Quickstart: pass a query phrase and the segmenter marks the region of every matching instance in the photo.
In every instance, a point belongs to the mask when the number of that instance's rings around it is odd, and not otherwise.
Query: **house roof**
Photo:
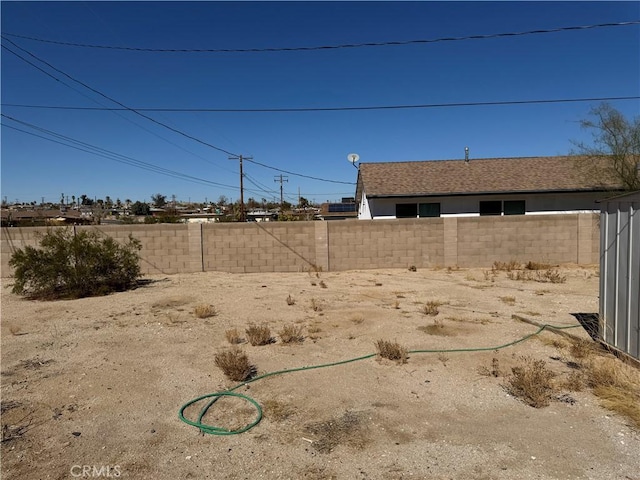
[[[501,193],[590,191],[614,190],[620,188],[619,182],[601,175],[589,175],[588,171],[602,171],[602,164],[608,160],[604,158],[598,159],[574,156],[560,156],[556,157],[533,157],[474,159],[467,162],[463,160],[450,160],[372,163],[360,163],[356,196],[359,203],[363,192],[369,197],[461,195],[476,194]]]

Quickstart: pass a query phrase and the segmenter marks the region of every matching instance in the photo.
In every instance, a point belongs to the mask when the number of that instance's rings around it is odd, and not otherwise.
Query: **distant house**
[[[621,189],[619,183],[612,178],[595,178],[587,172],[596,171],[592,164],[608,161],[569,156],[552,157],[500,158],[483,159],[369,163],[360,163],[356,191],[359,219],[405,218],[452,216],[509,215],[563,213],[600,211],[600,207],[596,202]]]

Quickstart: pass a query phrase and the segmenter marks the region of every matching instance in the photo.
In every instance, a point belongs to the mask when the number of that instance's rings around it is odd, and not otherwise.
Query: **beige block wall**
[[[183,272],[220,271],[235,273],[268,272],[298,272],[317,266],[326,271],[340,271],[358,269],[452,266],[467,267],[489,267],[496,261],[531,261],[563,263],[596,264],[599,260],[599,218],[594,213],[538,216],[466,217],[361,221],[297,222],[206,224],[113,225],[75,227],[78,231],[85,229],[95,229],[118,240],[126,240],[130,234],[141,241],[141,271],[146,274],[170,274]],[[10,276],[9,258],[15,249],[38,244],[36,234],[47,232],[45,227],[2,228],[1,247],[2,277]]]
[[[247,223],[219,224],[207,224],[202,226],[202,246],[204,271],[222,271],[235,273],[280,272],[293,272],[304,271],[317,264],[316,226],[317,222],[251,222]]]
[[[329,243],[329,271],[339,271],[357,269],[386,268],[430,267],[443,265],[444,261],[443,228],[444,218],[429,219],[373,220],[368,221],[356,220],[327,222]]]

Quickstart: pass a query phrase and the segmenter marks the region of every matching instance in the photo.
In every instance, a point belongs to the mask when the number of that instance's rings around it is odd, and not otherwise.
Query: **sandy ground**
[[[5,280],[2,290],[2,425],[16,438],[2,442],[2,479],[132,478],[137,479],[588,479],[640,479],[640,434],[624,418],[603,409],[590,391],[562,392],[548,407],[535,409],[507,393],[503,387],[512,366],[522,363],[522,355],[542,360],[561,377],[571,373],[567,360],[550,342],[560,337],[549,331],[507,348],[494,348],[535,332],[538,328],[512,318],[514,314],[557,326],[578,324],[571,313],[597,312],[598,279],[595,268],[563,268],[567,283],[557,284],[509,280],[503,272],[493,278],[481,270],[382,270],[332,273],[246,274],[203,273],[145,277],[149,282],[133,291],[97,298],[50,302],[28,301],[11,294]],[[411,353],[406,365],[375,357],[332,367],[283,374],[256,381],[237,390],[258,402],[265,412],[261,423],[243,434],[226,436],[205,435],[178,419],[179,408],[191,399],[235,386],[214,364],[215,354],[229,347],[224,332],[235,327],[242,333],[250,323],[269,325],[276,342],[263,346],[240,345],[260,374],[345,360],[374,353],[376,340],[396,341],[410,350],[490,349],[482,351]],[[206,424],[232,429],[247,425],[256,417],[256,408],[242,399],[225,397],[203,418]],[[302,326],[305,338],[301,344],[283,344],[278,334],[285,324]],[[217,316],[196,319],[194,308],[203,304],[215,305]],[[427,301],[443,302],[436,317],[420,312]],[[583,328],[574,328],[571,334],[588,339]],[[185,413],[193,419],[198,415],[194,406]],[[497,377],[486,374],[494,368],[503,372]]]

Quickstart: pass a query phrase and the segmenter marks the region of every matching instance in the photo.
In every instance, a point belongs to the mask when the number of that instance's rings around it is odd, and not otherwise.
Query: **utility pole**
[[[284,176],[281,174],[279,175],[274,177],[274,182],[278,182],[279,180],[280,186],[280,200],[281,210],[282,212],[283,200],[283,182],[288,182],[288,176]]]
[[[244,196],[243,181],[244,174],[243,173],[243,159],[251,160],[254,157],[243,157],[243,154],[238,156],[230,156],[229,159],[232,160],[239,160],[240,178],[240,221],[243,222],[245,221]]]

